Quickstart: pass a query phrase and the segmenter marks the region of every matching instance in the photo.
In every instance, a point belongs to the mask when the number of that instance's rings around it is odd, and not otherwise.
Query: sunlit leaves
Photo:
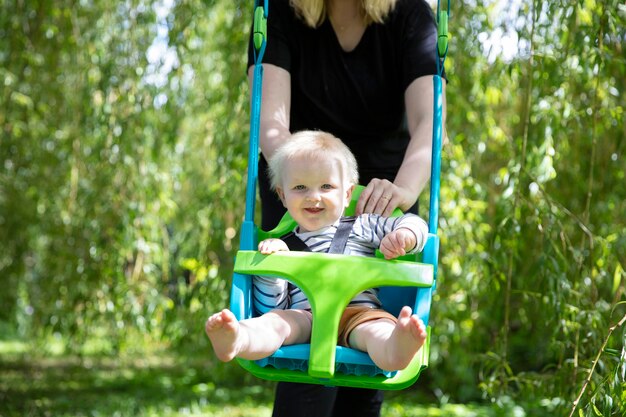
[[[621,278],[613,277],[618,265],[624,262],[625,239],[603,238],[624,230],[624,203],[614,199],[619,194],[624,201],[623,171],[611,160],[621,160],[615,149],[623,149],[623,116],[626,61],[623,53],[624,41],[613,29],[618,21],[625,26],[617,2],[580,1],[578,5],[561,2],[527,2],[509,22],[490,7],[466,3],[473,12],[458,11],[453,22],[461,36],[452,38],[449,96],[448,126],[454,139],[444,158],[452,160],[443,170],[446,185],[442,191],[443,253],[442,281],[437,308],[444,323],[448,317],[463,318],[467,309],[478,322],[466,336],[464,345],[483,346],[474,352],[492,351],[505,366],[485,367],[483,391],[497,397],[526,370],[545,367],[556,379],[575,370],[582,382],[581,358],[593,357],[608,326],[611,303],[622,296]],[[512,59],[506,54],[495,54],[493,45],[481,56],[476,54],[476,33],[484,48],[497,39],[493,27],[516,27],[519,53]],[[541,393],[539,387],[553,387],[554,397],[567,396],[565,386],[551,385],[548,378],[536,373],[536,381],[518,389],[526,399]],[[459,300],[446,304],[446,297],[462,292],[471,296],[461,298],[464,308],[458,308]],[[488,205],[484,207],[467,204],[468,194]],[[452,348],[442,334],[442,349]],[[457,354],[454,359],[471,361],[464,354]],[[508,308],[511,315],[506,323],[504,311]],[[532,382],[533,375],[526,373],[523,378]],[[447,335],[447,326],[437,329]],[[601,266],[591,266],[601,258]],[[511,281],[511,290],[507,286],[507,275]],[[465,152],[455,150],[455,143]],[[473,220],[467,212],[474,210]]]

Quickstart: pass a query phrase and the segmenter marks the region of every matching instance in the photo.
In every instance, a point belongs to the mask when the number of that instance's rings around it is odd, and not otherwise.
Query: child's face
[[[287,161],[283,171],[282,187],[277,187],[277,191],[285,207],[300,227],[300,232],[314,231],[332,225],[340,218],[350,201],[352,191],[354,187],[346,181],[342,164],[335,158],[325,159],[300,157]]]

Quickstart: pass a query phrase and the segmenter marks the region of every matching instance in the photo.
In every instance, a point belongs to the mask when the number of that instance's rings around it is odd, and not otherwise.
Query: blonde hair
[[[312,159],[328,159],[334,157],[341,163],[346,178],[350,185],[354,185],[358,184],[358,168],[356,160],[354,156],[347,146],[339,139],[329,133],[318,131],[301,131],[294,134],[280,146],[268,160],[268,166],[271,188],[275,190],[280,187],[283,179],[283,173],[284,167],[287,161],[298,157],[304,157]]]
[[[295,10],[297,15],[311,28],[315,28],[321,25],[327,17],[328,11],[328,0],[290,0],[290,4]],[[373,22],[378,23],[382,23],[386,17],[394,8],[397,0],[361,0],[360,5],[360,11],[366,25],[368,25]]]

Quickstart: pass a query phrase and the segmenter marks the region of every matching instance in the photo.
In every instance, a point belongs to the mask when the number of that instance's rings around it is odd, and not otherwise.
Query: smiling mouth
[[[310,213],[315,214],[320,212],[324,209],[322,208],[310,207],[312,208],[305,208],[305,212],[306,211]]]

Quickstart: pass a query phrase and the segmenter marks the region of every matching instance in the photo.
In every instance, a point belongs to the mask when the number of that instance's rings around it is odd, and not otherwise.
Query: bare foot
[[[216,355],[221,361],[226,362],[231,361],[239,352],[241,348],[241,340],[240,325],[232,312],[226,309],[210,316],[205,325],[205,330],[211,342]]]
[[[413,315],[410,307],[406,306],[402,308],[398,317],[398,321],[393,331],[385,344],[385,360],[377,364],[380,368],[388,370],[401,370],[407,367],[415,355],[423,345],[426,339],[427,335],[426,327],[417,315]]]

